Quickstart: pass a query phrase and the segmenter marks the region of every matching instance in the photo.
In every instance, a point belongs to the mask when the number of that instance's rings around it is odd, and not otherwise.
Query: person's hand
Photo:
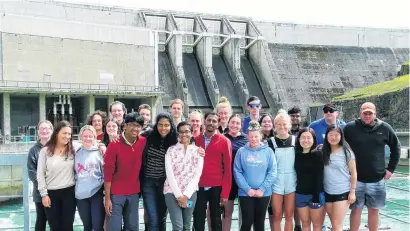
[[[356,198],[355,191],[351,191],[348,196],[348,202],[349,204],[353,204],[356,200]]]
[[[221,196],[220,202],[220,206],[225,206],[228,200],[227,198],[222,198]]]
[[[110,199],[111,198],[106,197],[105,200],[105,201],[104,205],[107,216],[111,216],[112,210],[112,203]]]
[[[250,189],[248,192],[248,196],[250,197],[254,197],[256,195],[256,191],[254,189]]]
[[[260,189],[259,189],[255,191],[255,197],[262,197],[263,195],[263,191]]]
[[[51,208],[51,201],[49,197],[50,196],[46,196],[42,197],[42,203],[44,207]]]
[[[105,154],[107,147],[103,144],[105,143],[99,143],[99,150],[102,156],[103,156],[104,158]]]
[[[118,142],[120,140],[120,136],[117,134],[109,136],[110,137],[110,141],[113,142]]]
[[[386,169],[386,173],[384,178],[385,180],[389,180],[393,173]]]
[[[201,157],[205,157],[205,150],[201,147],[198,148],[198,153]]]
[[[184,195],[180,196],[178,199],[177,197],[178,205],[182,208],[186,208],[187,206],[187,200],[188,200],[187,196]]]

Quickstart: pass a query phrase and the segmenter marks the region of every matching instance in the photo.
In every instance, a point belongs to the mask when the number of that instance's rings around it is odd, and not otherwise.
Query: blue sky
[[[255,20],[264,20],[278,22],[288,22],[302,24],[312,24],[346,26],[358,26],[384,28],[409,28],[410,24],[409,16],[410,0],[392,0],[388,1],[378,0],[345,0],[341,1],[325,0],[283,0],[281,1],[273,0],[170,0],[63,0],[67,2],[84,3],[93,3],[112,6],[122,6],[136,8],[145,8],[199,12],[223,14],[246,16],[251,17]]]

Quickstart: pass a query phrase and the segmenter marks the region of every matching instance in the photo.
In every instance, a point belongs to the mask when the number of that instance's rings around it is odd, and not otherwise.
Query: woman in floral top
[[[179,142],[168,149],[165,157],[166,179],[164,186],[165,201],[170,214],[171,223],[173,227],[172,230],[182,230],[187,231],[191,230],[191,221],[196,199],[196,193],[203,166],[203,159],[198,152],[198,147],[191,143],[192,129],[191,125],[186,122],[180,122],[177,127]]]

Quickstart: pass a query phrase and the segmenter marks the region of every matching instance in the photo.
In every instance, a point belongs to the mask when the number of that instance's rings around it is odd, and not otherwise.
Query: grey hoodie
[[[76,176],[75,195],[77,199],[82,199],[89,198],[93,195],[100,190],[104,182],[103,173],[103,158],[100,153],[98,147],[94,146],[89,149],[85,149],[84,147],[79,148],[75,156],[75,168]]]

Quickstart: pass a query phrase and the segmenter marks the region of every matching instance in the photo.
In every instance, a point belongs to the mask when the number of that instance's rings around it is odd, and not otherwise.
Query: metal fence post
[[[24,218],[24,231],[29,231],[31,226],[30,211],[29,191],[29,187],[28,170],[27,165],[23,165],[23,200]]]

